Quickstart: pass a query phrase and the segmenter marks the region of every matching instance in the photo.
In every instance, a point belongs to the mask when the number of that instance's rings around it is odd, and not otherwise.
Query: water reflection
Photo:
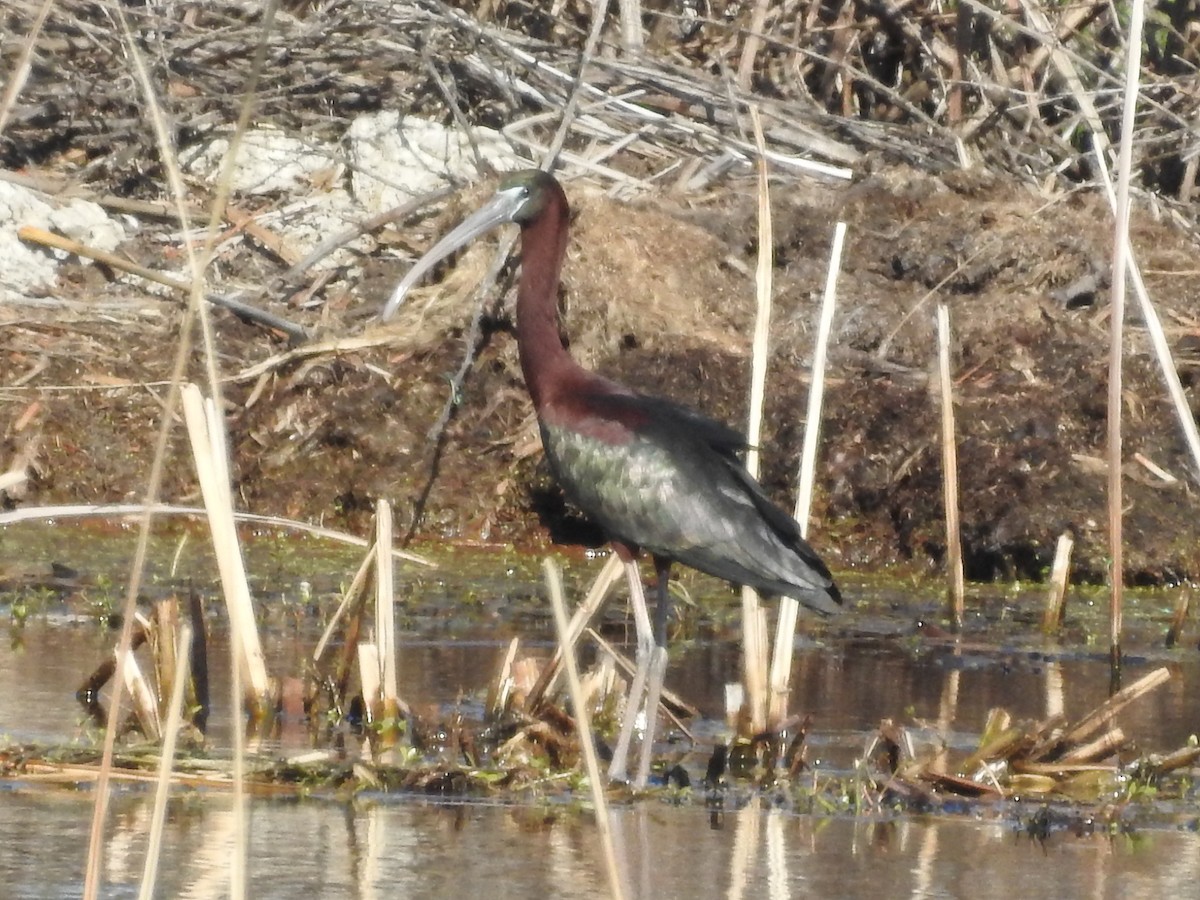
[[[645,804],[611,811],[629,897],[799,898],[958,897],[1007,900],[1014,896],[1086,896],[1094,898],[1150,898],[1192,895],[1200,870],[1200,838],[1192,831],[1154,831],[1135,837],[1056,833],[1041,842],[1022,835],[1006,822],[905,817],[894,821],[800,817],[756,801],[714,822],[703,809]],[[254,801],[250,803],[249,896],[293,900],[300,896],[370,900],[386,897],[585,898],[608,896],[597,831],[588,815],[562,809],[474,805],[440,806],[362,797],[357,803]],[[6,898],[46,898],[79,896],[90,799],[86,794],[9,790],[0,795],[0,878]],[[228,896],[233,815],[227,796],[192,795],[172,800],[157,896],[206,900]],[[115,796],[105,863],[105,898],[135,896],[152,800],[146,795]]]
[[[794,664],[792,710],[813,716],[812,747],[817,756],[839,766],[848,765],[883,718],[920,724],[955,750],[973,746],[992,707],[1004,707],[1018,720],[1042,720],[1059,713],[1075,720],[1108,698],[1108,667],[1105,653],[1087,654],[1048,645],[1043,649],[962,648],[947,642],[913,642],[849,635],[799,647]],[[92,731],[74,697],[75,690],[97,664],[109,654],[115,637],[93,625],[65,626],[33,621],[23,629],[18,648],[0,655],[0,728],[9,739],[61,742],[87,738]],[[487,637],[433,641],[414,635],[400,635],[399,680],[402,694],[428,717],[461,709],[468,720],[479,720],[484,695],[502,660],[511,634],[498,628]],[[1171,680],[1120,714],[1120,725],[1146,752],[1177,750],[1198,727],[1193,699],[1200,691],[1200,660],[1193,651],[1152,651],[1130,658],[1125,667],[1128,682],[1163,664],[1171,670]],[[721,729],[725,683],[739,679],[740,657],[736,644],[726,641],[681,646],[672,658],[667,683],[700,709],[705,718],[694,730],[712,736]],[[227,635],[217,627],[212,636],[211,692],[216,704],[210,724],[210,743],[217,748],[229,745]],[[307,635],[276,629],[264,634],[264,651],[272,674],[301,674],[314,641]],[[271,753],[298,753],[310,747],[310,731],[300,723],[285,722],[283,731],[259,746]],[[550,655],[549,642],[527,650]]]
[[[610,813],[629,897],[949,897],[1076,896],[1127,898],[1190,895],[1200,874],[1200,847],[1194,811],[1181,810],[1174,825],[1128,837],[1055,832],[1041,842],[1014,828],[1012,808],[977,807],[972,818],[824,819],[794,814],[757,798],[742,808],[713,813],[693,804],[675,808],[652,801]],[[509,897],[604,897],[608,890],[598,835],[590,818],[557,805],[432,805],[413,798],[361,795],[353,800],[250,801],[249,895],[256,898]],[[1018,719],[1041,720],[1060,713],[1076,719],[1108,696],[1106,656],[1049,644],[1003,649],[922,639],[842,634],[803,644],[797,654],[792,709],[814,716],[810,756],[821,766],[850,767],[884,717],[917,724],[915,731],[957,752],[974,746],[990,708],[1002,705]],[[9,652],[0,653],[0,727],[9,739],[63,743],[92,737],[73,691],[111,648],[114,636],[91,625],[68,626],[32,621]],[[91,793],[39,790],[27,784],[0,784],[0,897],[75,897],[81,890]],[[158,896],[202,899],[228,896],[234,830],[231,800],[221,793],[180,790],[170,800]],[[507,626],[453,641],[401,635],[399,684],[405,696],[438,714],[462,707],[473,717],[514,631]],[[1126,664],[1129,681],[1162,664],[1172,669],[1172,680],[1120,715],[1120,726],[1146,751],[1176,749],[1197,729],[1194,699],[1200,687],[1200,663],[1193,652],[1145,650]],[[725,682],[737,679],[741,660],[734,642],[711,642],[679,647],[667,680],[708,717],[697,730],[711,736],[719,732]],[[105,851],[106,897],[134,897],[141,874],[152,798],[119,788],[113,800]],[[272,672],[298,674],[314,640],[299,629],[275,628],[263,641]],[[212,697],[228,697],[225,635],[215,628]],[[270,755],[307,750],[307,730],[295,728],[260,747]],[[216,749],[228,744],[228,710],[217,706],[210,740]],[[705,755],[684,761],[702,775]]]

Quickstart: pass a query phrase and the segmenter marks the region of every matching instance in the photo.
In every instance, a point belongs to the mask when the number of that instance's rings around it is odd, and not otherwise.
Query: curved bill
[[[466,219],[438,242],[418,260],[392,293],[381,314],[381,320],[386,321],[393,316],[409,292],[429,270],[442,260],[475,238],[500,225],[513,222],[515,215],[528,198],[524,188],[517,186],[497,193],[482,207]]]

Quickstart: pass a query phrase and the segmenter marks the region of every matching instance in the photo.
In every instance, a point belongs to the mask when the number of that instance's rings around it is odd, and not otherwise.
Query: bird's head
[[[540,170],[523,170],[506,176],[491,199],[439,241],[423,256],[419,259],[393,292],[381,314],[381,319],[388,320],[396,311],[412,287],[439,262],[479,236],[503,224],[517,224],[523,227],[533,222],[545,209],[555,192],[561,194],[561,188],[552,176]]]

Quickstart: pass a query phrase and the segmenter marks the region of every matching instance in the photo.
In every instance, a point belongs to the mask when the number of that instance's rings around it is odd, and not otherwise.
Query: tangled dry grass
[[[307,136],[338,138],[354,115],[383,108],[445,121],[494,127],[533,153],[545,147],[572,92],[579,91],[580,113],[567,140],[564,159],[602,179],[630,186],[662,181],[698,188],[753,149],[744,112],[751,101],[761,107],[768,143],[777,160],[812,160],[836,166],[861,166],[874,155],[930,170],[971,162],[1031,180],[1077,182],[1095,177],[1090,127],[1117,135],[1123,8],[1094,0],[1049,6],[1021,0],[998,11],[976,0],[956,4],[795,0],[750,5],[719,0],[654,0],[641,9],[644,50],[622,53],[614,12],[586,69],[579,66],[595,7],[585,1],[464,3],[333,1],[292,4],[265,36],[257,7],[231,2],[194,6],[154,5],[131,10],[165,95],[180,149],[234,122],[257,44],[265,40],[267,80],[256,102],[255,121]],[[13,74],[0,120],[0,164],[9,169],[58,169],[76,185],[125,197],[158,197],[156,153],[119,40],[103,3],[63,0],[54,4],[39,35],[34,26],[40,3],[16,0],[4,11],[3,67]],[[1200,32],[1190,0],[1159,3],[1147,29],[1136,144],[1143,185],[1186,206],[1197,186]],[[27,79],[18,65],[21,48],[34,39]]]

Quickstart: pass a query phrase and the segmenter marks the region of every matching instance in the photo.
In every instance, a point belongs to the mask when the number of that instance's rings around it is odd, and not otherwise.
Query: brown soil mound
[[[834,221],[849,223],[831,355],[812,538],[836,570],[882,567],[907,560],[934,567],[944,552],[938,415],[931,388],[934,297],[949,302],[954,330],[964,540],[969,577],[1040,577],[1060,533],[1076,537],[1076,576],[1101,577],[1106,556],[1104,448],[1110,217],[1098,197],[1066,194],[1047,200],[1015,184],[985,177],[933,177],[902,168],[884,168],[849,187],[799,187],[775,194],[776,291],[766,417],[764,482],[782,503],[791,495],[803,429],[812,337]],[[486,265],[488,252],[467,253],[443,283],[419,290],[396,326],[369,327],[360,349],[314,352],[251,371],[250,367],[284,348],[227,313],[216,313],[227,391],[238,499],[246,508],[362,529],[377,497],[390,497],[419,535],[522,542],[532,538],[596,541],[564,505],[540,461],[531,408],[519,376],[508,301],[482,317],[478,352],[446,428],[432,434],[448,401],[448,383],[466,355],[472,272]],[[756,203],[753,183],[742,181],[701,199],[667,196],[625,204],[569,183],[576,214],[562,290],[564,332],[581,361],[644,389],[680,399],[738,425],[744,420],[754,302]],[[0,417],[8,431],[3,461],[32,453],[37,474],[20,503],[136,500],[144,490],[176,326],[174,307],[140,296],[120,315],[49,316],[29,307],[7,311],[0,341],[0,384]],[[1126,350],[1127,566],[1140,581],[1172,580],[1198,572],[1192,467],[1135,310]],[[1172,227],[1135,214],[1133,243],[1190,390],[1200,297],[1194,278],[1195,245]],[[376,292],[326,305],[322,324],[330,335],[351,332],[403,272],[381,271]],[[190,464],[177,448],[168,471],[166,498],[185,501],[197,496]],[[63,294],[84,300],[105,290],[97,270],[79,268],[62,284]],[[1136,459],[1149,459],[1178,478],[1169,484]],[[1091,275],[1098,288],[1065,290]]]

